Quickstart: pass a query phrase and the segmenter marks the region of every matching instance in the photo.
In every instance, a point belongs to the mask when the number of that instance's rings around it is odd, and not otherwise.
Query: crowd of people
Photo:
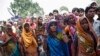
[[[16,22],[10,21],[4,21],[1,23],[0,24],[0,50],[1,56],[100,56],[100,8],[94,1],[90,6],[86,7],[85,11],[83,8],[74,8],[73,7],[72,12],[61,14],[60,14],[58,10],[52,10],[54,11],[50,13],[44,17],[39,16],[39,17],[36,18],[34,17],[23,19],[18,19],[20,20]],[[94,19],[95,15],[98,16],[94,21]]]

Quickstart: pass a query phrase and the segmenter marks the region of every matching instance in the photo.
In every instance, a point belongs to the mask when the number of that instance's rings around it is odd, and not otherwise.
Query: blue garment
[[[19,48],[18,43],[17,43],[15,48],[11,55],[9,56],[20,56],[20,52]]]
[[[50,29],[50,28],[52,25],[52,24],[56,25],[56,34],[60,33],[61,31],[62,33],[62,29],[58,26],[57,22],[53,22],[55,21],[51,22],[48,24],[47,32],[48,34],[47,39],[47,43],[49,51],[49,55],[52,56],[70,56],[69,53],[68,43],[64,43],[63,40],[58,39],[58,37],[53,35]]]
[[[52,36],[48,35],[47,43],[49,48],[50,56],[69,56],[68,45],[67,45],[63,42]]]

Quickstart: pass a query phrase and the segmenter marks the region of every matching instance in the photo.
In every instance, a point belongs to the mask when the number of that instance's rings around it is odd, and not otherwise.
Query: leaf
[[[10,7],[12,11],[15,15],[18,14],[20,16],[25,18],[28,14],[32,15],[35,14],[39,14],[43,15],[44,13],[43,8],[40,7],[38,3],[33,3],[32,0],[13,0],[15,1],[10,3]]]
[[[61,11],[66,10],[64,11],[68,11],[68,8],[65,6],[61,6],[59,10]]]

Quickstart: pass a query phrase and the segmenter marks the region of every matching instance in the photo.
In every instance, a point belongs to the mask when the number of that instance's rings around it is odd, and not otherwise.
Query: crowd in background
[[[74,8],[73,7],[72,12],[60,14],[58,10],[54,10],[44,17],[38,16],[40,17],[32,17],[24,19],[20,19],[16,22],[10,21],[5,22],[7,21],[0,22],[0,52],[1,56],[100,56],[100,6],[99,6],[94,2],[89,5],[91,6],[86,7],[85,11],[83,8]],[[96,19],[95,17],[96,15],[97,17]],[[93,19],[95,18],[95,20]]]

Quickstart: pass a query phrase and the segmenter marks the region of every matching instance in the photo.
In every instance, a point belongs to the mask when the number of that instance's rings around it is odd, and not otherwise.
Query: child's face
[[[84,16],[84,12],[80,12],[79,15],[80,16]]]
[[[87,20],[86,19],[82,19],[80,22],[81,26],[83,29],[83,30],[88,31],[89,29],[89,25]]]

